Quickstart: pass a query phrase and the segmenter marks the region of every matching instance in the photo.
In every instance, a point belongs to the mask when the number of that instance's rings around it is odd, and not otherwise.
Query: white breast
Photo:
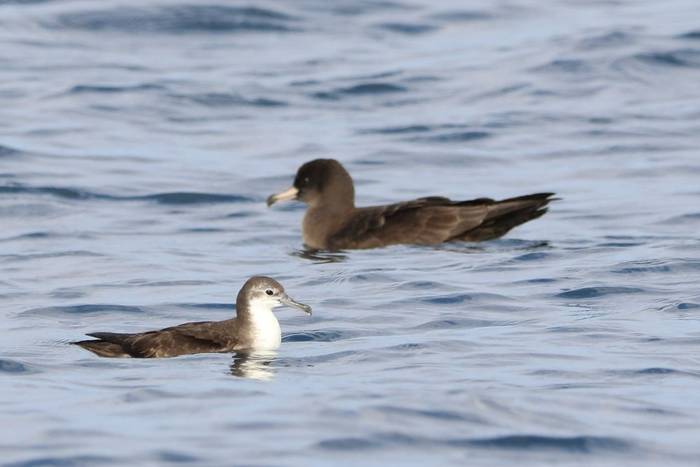
[[[272,308],[265,304],[257,305],[257,304],[250,307],[250,316],[253,335],[253,341],[252,345],[255,350],[273,350],[278,348],[281,343],[281,329],[278,321],[272,311]]]

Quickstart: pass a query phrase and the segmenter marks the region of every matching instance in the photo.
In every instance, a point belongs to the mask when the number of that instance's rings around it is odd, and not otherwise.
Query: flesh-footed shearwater
[[[452,241],[484,241],[500,237],[516,226],[541,216],[547,211],[547,205],[552,200],[553,193],[539,193],[496,201],[487,197],[466,201],[453,201],[444,197],[427,197],[383,206],[355,207],[353,179],[338,161],[333,159],[315,159],[299,167],[292,187],[268,198],[268,206],[283,200],[300,200],[308,205],[302,226],[304,243],[312,249],[331,250],[376,248],[396,244],[412,244],[429,245]]]
[[[281,332],[279,323],[271,310],[277,306],[284,305],[298,308],[311,315],[311,307],[296,301],[289,297],[280,283],[268,277],[258,276],[249,279],[238,293],[236,303],[236,317],[227,320],[214,322],[192,322],[155,331],[131,334],[100,332],[86,334],[98,340],[86,340],[73,343],[104,357],[124,357],[147,358],[172,357],[187,354],[242,351],[247,350],[272,350],[278,348],[281,342]]]

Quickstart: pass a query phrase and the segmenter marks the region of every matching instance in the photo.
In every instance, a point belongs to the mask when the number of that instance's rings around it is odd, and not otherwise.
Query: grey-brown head
[[[342,165],[335,159],[316,159],[302,165],[298,170],[292,187],[282,192],[270,196],[267,201],[268,207],[279,201],[290,200],[299,200],[311,206],[328,205],[347,207],[354,207],[354,185],[351,177]]]
[[[237,313],[239,314],[259,309],[270,309],[280,306],[288,306],[298,308],[308,314],[312,313],[311,307],[296,301],[287,295],[282,285],[277,281],[271,278],[263,276],[255,276],[248,279],[238,294],[236,303]]]

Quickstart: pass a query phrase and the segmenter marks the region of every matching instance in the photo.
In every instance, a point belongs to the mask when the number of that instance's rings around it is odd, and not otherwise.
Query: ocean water
[[[497,1],[297,0],[291,2],[0,0],[0,414],[2,463],[15,466],[196,465],[314,466],[331,465],[697,465],[700,451],[700,8],[696,0]],[[288,186],[299,164],[316,157],[338,157],[356,178],[358,204],[383,203],[431,195],[468,199],[556,191],[561,198],[547,214],[494,242],[307,255],[301,241],[302,206],[294,203],[266,208],[265,197]],[[248,356],[210,354],[158,360],[102,359],[68,343],[92,331],[137,332],[191,321],[228,319],[239,287],[255,273],[277,277],[292,296],[315,307],[312,318],[293,310],[279,310],[284,342],[277,353]]]

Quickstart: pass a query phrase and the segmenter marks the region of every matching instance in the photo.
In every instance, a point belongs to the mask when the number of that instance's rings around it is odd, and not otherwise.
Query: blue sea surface
[[[0,0],[0,414],[2,464],[15,466],[194,465],[317,466],[533,465],[699,465],[700,446],[700,6],[696,0],[509,0],[460,2],[456,0],[296,0],[291,2]],[[266,196],[288,187],[299,164],[317,157],[338,157],[355,178],[358,205],[377,204],[433,195],[464,199],[558,192],[549,213],[493,242],[306,254],[301,239],[302,205],[292,203],[266,208]],[[247,278],[258,273],[276,277],[293,297],[314,307],[314,316],[280,309],[284,343],[276,354],[206,354],[167,359],[103,359],[68,343],[94,331],[137,332],[193,321],[231,318],[237,291]]]

